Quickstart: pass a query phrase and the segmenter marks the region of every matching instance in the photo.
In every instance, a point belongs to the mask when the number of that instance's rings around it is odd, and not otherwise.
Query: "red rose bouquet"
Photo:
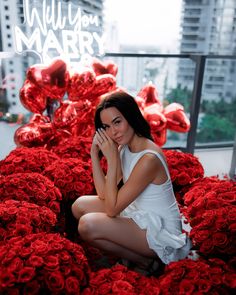
[[[191,154],[178,151],[170,150],[163,150],[166,159],[174,189],[176,198],[179,204],[183,206],[183,195],[182,190],[196,180],[196,179],[204,177],[204,170],[201,164],[197,158]]]
[[[20,236],[22,237],[32,233],[46,232],[50,232],[54,229],[56,222],[56,215],[49,208],[45,207],[41,207],[35,204],[30,203],[23,201],[8,200],[0,203],[0,241],[4,241],[8,239],[16,236]]]
[[[90,165],[83,161],[78,159],[72,158],[62,159],[56,161],[51,165],[46,168],[44,172],[44,175],[54,182],[54,183],[60,190],[63,196],[63,202],[70,200],[74,201],[79,196],[93,193],[94,189],[91,169]]]
[[[17,173],[6,176],[0,181],[0,196],[2,201],[11,199],[33,203],[34,203],[40,206],[44,206],[50,209],[58,215],[60,211],[60,202],[62,198],[61,194],[58,188],[54,184],[53,182],[46,177],[38,173]]]
[[[236,207],[229,207],[225,207],[212,210],[207,210],[203,213],[192,219],[190,223],[192,229],[190,233],[190,237],[194,245],[198,246],[200,252],[205,255],[217,255],[232,256],[236,254]]]
[[[226,180],[221,180],[216,177],[206,177],[195,181],[184,195],[184,203],[188,208],[188,212],[195,209],[191,207],[197,206],[196,201],[199,200],[206,200],[205,209],[209,208],[210,209],[218,208],[219,203],[222,207],[225,203],[231,205],[236,205],[236,184],[234,181]]]
[[[179,152],[181,151],[168,150],[164,150],[164,155],[165,155],[168,166],[173,184],[177,185],[178,186],[183,186],[187,185],[191,183],[195,180],[199,178],[202,178],[204,174],[204,170],[201,164],[197,158],[197,157],[189,153]]]
[[[118,294],[128,295],[132,294],[134,295],[139,294],[143,294],[156,295],[160,294],[160,290],[158,280],[154,278],[148,278],[136,272],[128,270],[127,267],[118,264],[110,268],[102,269],[96,272],[91,273],[90,284],[89,288],[85,289],[82,293],[84,295],[88,295],[92,294],[94,295],[111,294],[115,294],[120,295]]]
[[[52,151],[56,154],[61,158],[76,158],[84,161],[85,162],[89,163],[91,162],[90,157],[90,151],[92,140],[93,139],[81,136],[76,136],[78,137],[71,137],[70,139],[66,139],[62,141],[59,145],[52,148]]]
[[[4,175],[8,175],[13,173],[32,172],[36,172],[41,173],[45,168],[58,159],[58,156],[52,152],[40,147],[36,148],[29,148],[23,147],[25,148],[18,148],[10,152],[10,153],[5,159],[0,161],[0,173]]]
[[[41,233],[37,234],[32,234],[22,238],[20,237],[10,239],[6,244],[0,246],[0,294],[46,294],[80,294],[82,289],[88,286],[88,281],[90,272],[88,264],[82,248],[78,245],[73,243],[57,234],[50,234]]]
[[[165,273],[159,279],[161,294],[165,295],[182,294],[220,294],[230,294],[236,286],[236,277],[235,273],[226,263],[219,259],[211,259],[208,261],[201,259],[196,261],[185,259],[177,262],[173,262],[169,264],[166,268]]]

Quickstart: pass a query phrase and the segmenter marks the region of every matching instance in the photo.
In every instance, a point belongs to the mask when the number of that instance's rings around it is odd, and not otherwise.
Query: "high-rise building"
[[[182,26],[180,50],[181,53],[224,55],[236,55],[236,0],[183,0],[182,11]],[[204,77],[204,81],[202,91],[202,98],[209,100],[217,100],[223,98],[229,101],[236,96],[236,89],[235,85],[236,77],[236,60],[224,59],[207,59]],[[178,78],[178,84],[191,90],[193,85],[195,63],[188,60],[181,60],[179,63]]]
[[[38,55],[28,51],[20,55],[15,53],[14,44],[14,25],[19,25],[22,32],[27,36],[31,36],[35,29],[37,21],[34,21],[33,25],[29,26],[25,21],[25,7],[26,3],[31,7],[35,8],[41,13],[40,19],[42,17],[43,9],[43,5],[49,5],[53,16],[57,17],[59,13],[57,9],[58,5],[61,5],[62,13],[66,10],[68,5],[70,2],[80,8],[83,14],[97,15],[99,26],[93,26],[92,31],[102,34],[103,30],[103,0],[40,0],[0,0],[0,51],[8,53],[4,56],[9,56],[9,53],[12,53],[11,58],[4,58],[0,59],[0,101],[7,101],[9,105],[9,112],[13,114],[22,113],[26,113],[28,112],[21,104],[19,100],[19,91],[22,86],[25,79],[25,73],[27,68],[31,65],[37,63],[42,63]],[[54,31],[54,33],[60,45],[62,43],[62,39],[60,30]],[[65,30],[69,30],[71,28],[67,20]],[[98,45],[94,45],[95,50]],[[54,7],[54,11],[52,11],[52,7]],[[89,32],[89,26],[87,30]],[[34,40],[36,44],[36,38]],[[31,12],[33,14],[32,9]]]

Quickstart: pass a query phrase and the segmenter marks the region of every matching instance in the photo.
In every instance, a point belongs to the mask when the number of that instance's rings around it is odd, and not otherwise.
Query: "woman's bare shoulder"
[[[144,149],[148,149],[153,150],[161,154],[162,156],[163,154],[163,153],[162,149],[153,142],[150,140],[146,143],[146,148]]]

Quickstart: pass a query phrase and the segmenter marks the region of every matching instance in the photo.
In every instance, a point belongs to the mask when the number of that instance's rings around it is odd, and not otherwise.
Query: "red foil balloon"
[[[167,128],[173,131],[182,132],[188,132],[190,128],[190,122],[188,118],[184,112],[184,108],[181,104],[175,103],[171,103],[165,108],[164,113],[165,116],[167,120]]]
[[[149,84],[144,86],[139,92],[137,96],[141,97],[145,100],[145,104],[148,105],[155,103],[159,105],[162,108],[161,111],[163,110],[162,104],[158,97],[158,93],[156,88],[153,84],[149,83]]]
[[[73,101],[77,101],[84,98],[91,93],[91,92],[95,85],[96,81],[96,76],[93,70],[92,70],[88,68],[86,69],[85,69],[81,72],[70,72],[70,77],[68,87],[68,95],[69,99]]]
[[[135,99],[135,100],[139,107],[141,111],[143,111],[145,107],[145,100],[141,97],[140,96],[136,96]]]
[[[23,85],[23,86],[20,90],[20,100],[23,106],[30,111],[34,113],[44,113],[42,112],[46,109],[46,105],[47,101],[46,96],[42,93],[41,89],[34,85],[28,80],[26,80]]]
[[[50,65],[46,66],[41,64],[31,66],[27,71],[27,79],[29,80],[37,86],[41,88],[44,93],[50,98],[55,99],[61,99],[64,95],[67,89],[69,77],[69,72],[68,74],[66,63],[60,59],[56,59],[52,61]]]
[[[17,146],[32,147],[43,146],[47,141],[53,134],[52,124],[50,123],[42,123],[38,124],[34,123],[28,123],[21,127],[16,130],[14,136],[14,140]]]
[[[114,76],[116,76],[118,71],[118,66],[112,61],[105,61],[103,62],[96,58],[94,58],[93,62],[92,60],[92,65],[91,65],[94,71],[97,76],[105,74],[110,74]]]
[[[116,79],[113,75],[109,74],[106,74],[98,76],[97,75],[95,85],[92,91],[92,97],[97,97],[113,90],[116,88]],[[90,99],[91,101],[91,96]]]
[[[54,133],[47,141],[45,145],[45,149],[46,148],[51,151],[52,147],[56,146],[61,143],[60,142],[64,140],[64,139],[71,138],[72,136],[71,132],[65,129],[54,129]]]
[[[50,118],[47,116],[46,116],[39,114],[35,114],[30,118],[29,123],[50,123]]]
[[[160,146],[162,146],[166,143],[167,137],[167,129],[165,128],[160,131],[156,131],[155,133],[152,133],[153,138],[155,143]]]
[[[75,107],[69,100],[62,102],[60,106],[54,113],[53,121],[53,125],[57,128],[67,128],[75,121],[77,117],[77,113]]]
[[[144,116],[145,118],[149,123],[151,127],[151,131],[154,133],[158,131],[160,131],[166,128],[167,120],[163,114],[163,113],[160,112],[160,108],[159,104],[155,103],[144,108]]]

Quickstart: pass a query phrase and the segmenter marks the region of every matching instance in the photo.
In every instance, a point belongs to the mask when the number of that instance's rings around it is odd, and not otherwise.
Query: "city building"
[[[24,83],[26,70],[29,66],[38,63],[43,63],[36,51],[25,50],[20,54],[15,54],[15,47],[18,45],[14,35],[14,26],[16,25],[20,27],[20,34],[24,35],[22,38],[26,36],[30,36],[26,42],[30,48],[37,45],[39,35],[33,39],[33,33],[37,33],[40,31],[36,31],[37,23],[39,23],[43,17],[43,9],[50,4],[51,14],[55,19],[59,15],[58,10],[59,5],[61,5],[62,15],[66,15],[65,9],[66,11],[68,8],[68,4],[75,5],[80,8],[83,15],[96,15],[98,19],[99,25],[87,26],[86,31],[96,32],[102,35],[103,27],[103,0],[62,0],[58,1],[54,0],[49,1],[27,0],[0,0],[0,51],[7,54],[6,55],[2,54],[0,64],[0,102],[8,103],[9,107],[8,111],[12,114],[25,113],[29,111],[25,109],[20,102],[19,97],[19,91],[23,84]],[[39,13],[39,17],[38,20],[35,13],[34,15],[34,21],[31,27],[25,20],[25,9],[27,5],[30,7],[31,19],[33,14],[32,9],[36,9]],[[62,41],[61,38],[61,30],[55,30],[53,34],[54,39],[51,39],[55,42],[58,40],[59,47]],[[67,18],[64,30],[70,30],[71,28]],[[51,54],[50,58],[60,55],[55,49]],[[98,44],[94,44],[92,49],[96,52],[98,48]],[[68,45],[69,50],[74,49]],[[69,39],[70,35],[68,35],[68,44],[70,40]],[[52,27],[47,28],[53,30],[53,24]],[[74,54],[75,59],[77,58],[76,54]],[[45,40],[47,36],[43,36]],[[34,41],[34,45],[30,44]],[[9,53],[11,54],[9,58]]]
[[[180,51],[182,54],[189,53],[193,54],[226,55],[236,55],[236,0],[183,0],[182,9],[181,38]],[[235,86],[236,76],[236,60],[223,59],[207,59],[202,92],[202,99],[211,100],[218,100],[222,98],[226,101],[229,101],[236,96],[236,90]],[[193,82],[195,63],[190,60],[184,59],[179,61],[178,78],[178,84],[191,90],[193,86]]]

